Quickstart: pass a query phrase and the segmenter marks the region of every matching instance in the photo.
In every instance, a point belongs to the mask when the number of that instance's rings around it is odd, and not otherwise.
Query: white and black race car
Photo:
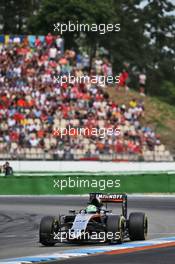
[[[60,215],[57,217],[50,216],[46,216],[42,218],[40,224],[39,237],[39,241],[42,245],[47,246],[53,246],[57,243],[68,241],[71,242],[78,242],[93,241],[118,243],[122,243],[125,239],[129,238],[131,240],[145,240],[147,235],[148,227],[148,221],[145,213],[139,212],[131,212],[128,219],[127,214],[127,194],[110,194],[94,193],[90,193],[89,202],[87,207],[83,209],[78,212],[75,210],[70,210],[68,215]],[[107,209],[107,203],[122,203],[122,210],[121,214],[113,214],[112,211]]]

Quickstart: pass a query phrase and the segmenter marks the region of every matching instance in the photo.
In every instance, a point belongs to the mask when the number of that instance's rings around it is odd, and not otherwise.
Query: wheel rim
[[[122,242],[124,238],[124,220],[122,216],[120,219],[119,231],[120,235],[120,241]]]

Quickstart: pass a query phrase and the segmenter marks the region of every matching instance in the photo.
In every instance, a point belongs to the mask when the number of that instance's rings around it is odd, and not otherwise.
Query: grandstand
[[[104,85],[86,82],[82,83],[61,83],[53,81],[55,76],[66,76],[70,74],[76,76],[81,76],[90,74],[109,76],[112,72],[112,67],[110,61],[105,58],[94,57],[91,73],[89,73],[90,62],[87,53],[77,54],[72,50],[68,50],[64,51],[64,41],[60,36],[56,37],[49,34],[46,37],[42,36],[38,37],[32,36],[8,38],[1,36],[0,55],[0,159],[37,160],[79,160],[134,161],[172,161],[173,159],[170,152],[161,141],[159,137],[151,127],[143,126],[141,121],[145,113],[144,98],[137,100],[133,98],[128,105],[124,104],[118,104],[116,101],[112,100],[108,91],[108,84]],[[65,128],[69,126],[76,128],[119,128],[120,132],[119,136],[113,135],[109,135],[104,138],[97,136],[71,136],[67,135],[62,138],[53,136],[53,130],[56,128]]]

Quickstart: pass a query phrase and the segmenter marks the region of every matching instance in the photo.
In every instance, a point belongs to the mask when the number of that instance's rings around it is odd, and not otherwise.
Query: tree
[[[26,28],[29,17],[33,15],[33,14],[37,9],[39,5],[39,0],[17,0],[19,1],[11,0],[1,0],[0,11],[0,16],[1,32],[4,34],[22,34],[27,33],[28,28]]]
[[[115,17],[115,12],[113,8],[113,1],[111,0],[107,1],[103,0],[67,0],[44,0],[41,5],[40,11],[37,16],[34,17],[29,20],[29,28],[31,33],[36,33],[46,34],[49,32],[53,32],[54,27],[53,25],[58,22],[68,24],[69,21],[75,24],[90,24],[88,25],[97,24],[107,24],[113,21],[112,18]],[[96,51],[96,49],[101,37],[99,33],[95,32],[89,32],[87,31],[82,34],[80,31],[76,31],[72,32],[64,32],[63,35],[65,42],[66,48],[73,48],[78,49],[79,44],[84,38],[84,44],[89,51],[90,56],[93,57]],[[55,32],[56,35],[60,32]]]
[[[148,35],[149,43],[149,53],[151,58],[147,64],[147,70],[149,78],[149,86],[151,87],[150,94],[163,95],[160,88],[165,80],[171,82],[175,82],[174,73],[175,65],[175,61],[174,57],[175,49],[174,42],[175,44],[175,17],[171,12],[175,10],[175,6],[171,1],[167,0],[149,0],[147,5],[143,8],[143,17],[142,22],[144,25],[146,34]]]

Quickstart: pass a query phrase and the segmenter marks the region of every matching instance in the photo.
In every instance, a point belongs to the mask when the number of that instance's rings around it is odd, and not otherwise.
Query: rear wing
[[[89,195],[89,199],[91,203],[95,198],[95,200],[97,199],[102,203],[121,203],[122,205],[122,213],[125,218],[127,218],[127,194],[111,194],[95,193],[90,193]]]
[[[95,198],[99,199],[102,201],[100,202],[113,203],[121,203],[125,200],[127,200],[127,195],[125,194],[111,194],[95,193],[91,193],[89,194],[90,196],[90,200],[91,200]]]

